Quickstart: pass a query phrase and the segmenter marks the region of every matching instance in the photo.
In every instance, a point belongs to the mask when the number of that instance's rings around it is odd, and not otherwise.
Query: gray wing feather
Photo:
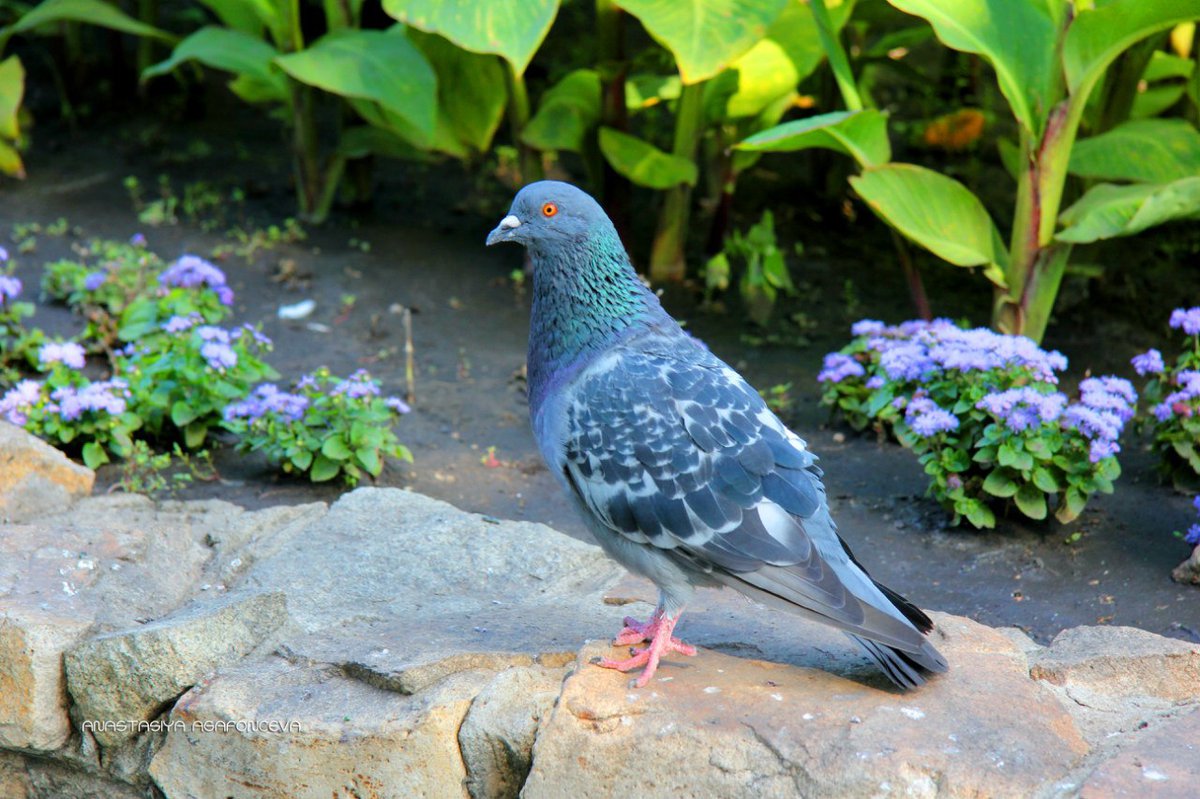
[[[624,349],[601,361],[574,385],[566,416],[566,473],[583,503],[605,526],[634,542],[654,546],[690,569],[732,586],[769,604],[805,613],[849,632],[902,650],[924,668],[943,670],[945,661],[921,654],[928,645],[908,609],[898,607],[856,563],[840,539],[828,511],[815,457],[769,410],[760,396],[734,371],[703,349],[680,354]],[[889,674],[904,674],[903,665],[892,665]]]

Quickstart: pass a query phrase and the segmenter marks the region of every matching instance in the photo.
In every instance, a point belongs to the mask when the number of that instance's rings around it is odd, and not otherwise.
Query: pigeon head
[[[591,196],[571,184],[547,180],[526,185],[515,197],[508,214],[488,236],[486,242],[488,246],[501,242],[516,242],[532,250],[543,251],[563,247],[610,232],[615,236],[615,231],[605,212]]]

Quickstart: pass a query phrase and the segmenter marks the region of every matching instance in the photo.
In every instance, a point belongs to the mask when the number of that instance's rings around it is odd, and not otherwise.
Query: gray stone
[[[410,697],[339,677],[336,671],[294,666],[276,658],[227,670],[185,694],[173,708],[165,746],[155,756],[148,769],[158,787],[171,799],[277,799],[327,799],[331,797],[465,797],[466,770],[458,747],[457,734],[473,698],[492,677],[487,672],[459,672],[425,692]]]
[[[92,470],[73,462],[58,450],[24,430],[5,421],[0,421],[0,520],[16,522],[63,510],[79,498],[91,493],[95,476]]]
[[[1029,679],[1027,657],[1009,638],[967,619],[932,613],[938,626],[937,645],[951,663],[951,670],[915,692],[900,693],[877,682],[850,679],[835,672],[734,658],[707,651],[664,670],[644,690],[630,690],[627,676],[588,665],[591,656],[617,656],[611,647],[597,643],[585,648],[552,713],[538,730],[532,769],[522,797],[593,797],[637,794],[643,797],[708,796],[729,797],[1032,796],[1077,764],[1089,749],[1069,716],[1042,685]]]
[[[1200,546],[1197,546],[1193,551],[1190,557],[1184,561],[1172,571],[1172,577],[1175,581],[1186,584],[1191,584],[1200,585]]]
[[[1200,708],[1139,735],[1117,753],[1100,764],[1087,778],[1079,792],[1082,799],[1194,799],[1200,791]]]
[[[119,722],[149,720],[163,712],[181,694],[214,669],[240,661],[286,620],[286,601],[283,591],[248,594],[226,594],[212,602],[198,603],[146,625],[93,637],[64,653],[68,687],[77,704],[82,724],[102,746],[113,746],[137,734],[137,727]]]
[[[467,790],[474,799],[516,799],[532,765],[532,751],[539,723],[549,714],[557,698],[565,675],[564,670],[535,667],[509,669],[499,673],[474,700],[457,736],[467,772]]]

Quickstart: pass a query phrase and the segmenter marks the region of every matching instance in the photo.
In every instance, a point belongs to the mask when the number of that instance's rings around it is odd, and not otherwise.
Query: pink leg
[[[629,643],[633,640],[651,640],[648,648],[632,650],[631,658],[620,660],[603,658],[598,661],[599,666],[625,672],[644,666],[643,672],[635,682],[636,687],[642,688],[652,679],[662,656],[674,651],[688,656],[695,655],[696,649],[671,636],[679,617],[672,618],[656,610],[655,614],[648,623],[643,625],[632,619],[625,619],[626,628],[617,639],[617,643]],[[642,635],[642,638],[621,641],[635,634]]]

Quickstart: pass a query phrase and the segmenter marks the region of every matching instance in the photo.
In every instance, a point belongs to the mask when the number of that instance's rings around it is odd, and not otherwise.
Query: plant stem
[[[686,275],[686,262],[684,256],[684,247],[690,214],[691,186],[682,183],[668,190],[660,215],[651,254],[650,277],[652,282],[681,281]],[[678,101],[673,151],[674,155],[694,161],[697,148],[703,129],[703,82],[684,86]]]
[[[902,236],[893,228],[889,227],[895,248],[907,281],[910,293],[916,312],[920,318],[930,322],[933,318],[931,308],[920,274],[907,245]]]
[[[141,75],[143,71],[154,63],[154,51],[156,43],[152,37],[142,36],[138,38],[137,53],[137,75]],[[138,20],[150,26],[157,26],[159,13],[159,0],[138,0]]]
[[[506,62],[505,74],[509,97],[508,112],[511,136],[520,154],[520,179],[523,185],[542,179],[543,174],[539,153],[521,140],[521,135],[530,118],[530,105],[526,86],[523,75],[518,73],[511,63]]]
[[[816,23],[821,43],[833,72],[847,109],[853,111],[862,110],[864,106],[845,51],[833,27],[829,13],[824,0],[810,0],[810,7]]]
[[[625,86],[628,67],[624,51],[624,13],[610,0],[595,0],[598,58],[597,68],[601,78],[601,125],[624,132],[628,131],[628,113],[625,95]],[[592,154],[599,165],[603,205],[623,242],[628,245],[628,205],[631,183],[621,175],[600,155],[597,143]]]

